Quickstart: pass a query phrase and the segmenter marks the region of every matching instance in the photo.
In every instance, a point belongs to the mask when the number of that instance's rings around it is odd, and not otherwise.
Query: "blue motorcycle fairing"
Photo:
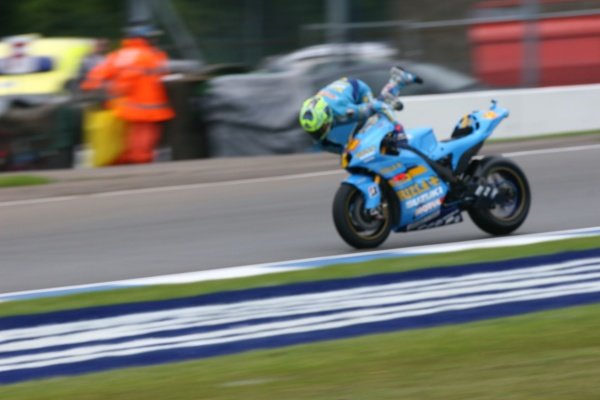
[[[395,199],[400,210],[400,221],[392,221],[394,231],[404,231],[438,226],[461,221],[460,209],[444,205],[444,199],[448,192],[449,187],[419,154],[403,147],[398,155],[388,154],[381,147],[387,135],[394,132],[395,124],[384,116],[376,114],[370,118],[360,131],[350,137],[342,157],[342,166],[352,174],[344,182],[356,187],[364,197],[366,209],[373,209],[381,203],[380,179],[385,180],[396,194]],[[438,142],[430,128],[413,129],[407,132],[409,144],[421,153],[433,160],[438,160],[450,156],[453,169],[456,169],[461,157],[470,150],[484,141],[492,132],[502,119],[508,116],[508,111],[497,107],[495,101],[488,111],[476,111],[468,115],[474,131],[465,136],[447,141]]]
[[[422,219],[413,224],[410,224],[399,230],[401,231],[414,231],[428,229],[461,222],[463,221],[462,215],[460,209],[456,207],[442,207],[439,213],[435,214],[430,217]]]
[[[347,147],[346,153],[351,155],[346,168],[354,172],[345,182],[355,186],[363,194],[365,201],[365,208],[372,209],[380,205],[381,199],[380,189],[374,177],[378,176],[387,181],[389,185],[395,192],[400,205],[400,221],[394,221],[396,230],[420,220],[426,219],[439,212],[444,198],[449,190],[447,184],[440,179],[435,172],[419,155],[407,149],[402,150],[400,156],[384,154],[380,148],[382,140],[394,127],[385,117],[370,121],[366,128],[357,134],[354,139],[355,146],[350,151]],[[370,171],[372,174],[356,172],[354,171]],[[377,185],[377,192],[373,189],[373,185]]]
[[[386,180],[396,195],[400,205],[400,221],[394,221],[394,229],[399,230],[403,227],[424,220],[432,220],[433,216],[441,215],[443,200],[448,191],[448,185],[439,178],[424,162],[417,154],[407,151],[403,151],[403,161],[409,161],[405,164],[396,159],[391,163],[379,163],[387,166],[377,169],[384,174],[378,176]],[[375,175],[359,174],[355,173],[345,178],[344,183],[354,186],[362,193],[365,204],[365,209],[370,210],[380,206],[382,198],[381,191]],[[406,165],[411,165],[408,169]]]
[[[388,131],[388,128],[384,119],[373,116],[360,132],[357,133],[353,141],[357,146],[351,151],[346,150],[342,157],[348,157],[349,161],[345,168],[355,170],[344,182],[354,186],[363,194],[365,202],[365,209],[370,210],[376,208],[381,204],[381,195],[379,185],[375,180],[376,176],[387,178],[391,177],[398,173],[402,172],[406,169],[396,156],[382,154],[380,150],[381,141]],[[368,125],[377,128],[373,133],[366,134]],[[365,171],[364,173],[356,172],[357,171]]]
[[[434,153],[438,146],[438,142],[436,137],[433,132],[432,128],[426,127],[418,127],[420,128],[407,129],[406,134],[408,139],[409,145],[415,148],[419,149],[425,154],[431,157],[432,154]]]
[[[357,188],[362,194],[365,201],[365,209],[370,210],[375,208],[381,204],[381,191],[373,176],[365,175],[353,174],[344,180],[344,182],[353,186]]]
[[[400,174],[388,180],[391,186],[400,202],[401,213],[400,226],[406,226],[425,219],[430,220],[432,216],[440,214],[443,201],[448,192],[449,187],[421,157],[415,153],[409,150],[403,149],[400,157],[403,163],[409,167],[404,174]]]
[[[502,120],[508,116],[508,110],[498,107],[493,102],[493,106],[488,111],[475,111],[468,116],[473,132],[463,137],[450,140],[438,141],[431,128],[420,128],[410,129],[406,131],[409,144],[422,152],[431,159],[436,161],[450,156],[451,165],[453,170],[456,170],[462,156],[468,151],[486,140]]]
[[[351,123],[349,124],[339,125],[332,128],[330,132],[326,138],[330,141],[339,144],[343,147],[348,141],[349,137],[357,125],[357,123]]]

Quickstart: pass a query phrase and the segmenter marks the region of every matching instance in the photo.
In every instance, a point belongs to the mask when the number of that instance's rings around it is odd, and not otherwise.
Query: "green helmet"
[[[299,119],[302,128],[307,132],[315,139],[321,141],[329,131],[333,120],[333,115],[330,107],[326,101],[320,96],[315,96],[306,100],[303,104],[300,112]]]

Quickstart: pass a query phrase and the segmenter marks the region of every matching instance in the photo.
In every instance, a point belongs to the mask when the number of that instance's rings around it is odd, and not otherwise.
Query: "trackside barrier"
[[[600,129],[600,113],[597,105],[600,98],[600,84],[567,86],[530,89],[493,90],[454,94],[411,96],[402,98],[405,105],[404,110],[400,112],[399,118],[405,127],[412,128],[423,126],[432,126],[438,139],[447,139],[461,116],[477,109],[488,108],[491,99],[496,99],[501,106],[510,109],[510,117],[502,122],[493,134],[491,139],[525,137],[542,135],[559,134],[567,132],[587,131]]]

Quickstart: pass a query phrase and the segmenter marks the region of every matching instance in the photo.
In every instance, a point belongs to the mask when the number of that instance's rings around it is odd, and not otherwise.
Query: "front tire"
[[[358,249],[373,248],[377,247],[385,241],[390,233],[392,224],[390,212],[386,196],[382,198],[382,214],[379,219],[372,216],[365,210],[364,206],[365,202],[363,194],[354,186],[346,184],[342,184],[335,196],[333,204],[333,217],[335,226],[342,239],[352,246]]]
[[[484,231],[493,235],[505,235],[514,231],[522,225],[528,214],[531,202],[531,194],[529,185],[526,177],[522,170],[512,161],[499,157],[490,157],[483,160],[474,178],[479,179],[488,185],[492,185],[500,191],[500,199],[487,206],[482,205],[474,206],[468,210],[469,215],[475,224]]]

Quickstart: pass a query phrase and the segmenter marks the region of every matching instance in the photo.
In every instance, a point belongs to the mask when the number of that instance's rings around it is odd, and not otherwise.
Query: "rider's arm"
[[[357,111],[356,111],[358,116],[357,120],[363,120],[371,116],[376,112],[373,106],[373,101],[374,99],[373,94],[369,86],[364,82],[356,78],[354,85],[358,93],[357,97],[358,101],[356,105]]]
[[[366,119],[375,113],[371,103],[373,99],[373,95],[369,85],[358,79],[344,79],[343,82],[347,85],[344,89],[343,95],[338,97],[336,104],[334,104],[334,118],[336,124],[354,123]]]
[[[337,124],[354,123],[359,121],[364,120],[369,117],[375,113],[371,101],[366,103],[356,104],[347,104],[343,113],[339,114],[334,117],[336,125]]]

